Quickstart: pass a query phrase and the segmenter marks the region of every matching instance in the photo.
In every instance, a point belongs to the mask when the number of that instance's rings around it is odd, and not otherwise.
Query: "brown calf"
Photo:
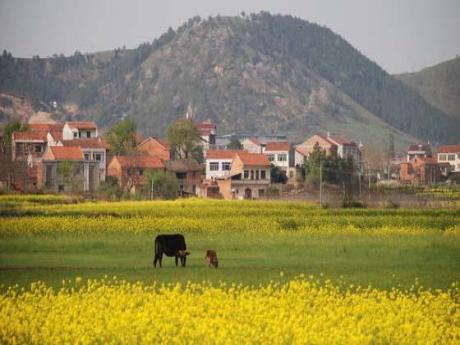
[[[207,250],[206,254],[205,259],[208,263],[208,267],[212,267],[217,268],[218,266],[218,260],[216,252],[213,250]]]

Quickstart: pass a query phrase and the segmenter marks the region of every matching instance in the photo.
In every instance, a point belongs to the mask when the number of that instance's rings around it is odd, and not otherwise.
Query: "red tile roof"
[[[54,132],[52,131],[61,132],[64,126],[64,124],[60,123],[31,123],[33,124],[28,124],[29,129],[33,131],[37,130],[40,131],[47,131]]]
[[[236,153],[246,152],[243,150],[209,150],[206,155],[206,158],[209,159],[228,159],[232,160]]]
[[[289,151],[291,148],[291,144],[287,142],[269,142],[266,144],[265,151]]]
[[[93,121],[70,121],[72,122],[67,122],[67,123],[70,128],[81,129],[96,129],[97,127],[96,123]]]
[[[62,142],[64,146],[74,147],[78,146],[82,148],[94,148],[107,149],[108,146],[104,139],[98,138],[85,138],[83,139],[63,140]]]
[[[236,154],[241,160],[244,166],[270,166],[270,163],[265,155],[261,154],[249,153],[245,152],[241,152]]]
[[[145,168],[160,169],[165,167],[164,163],[160,158],[152,156],[142,155],[136,156],[116,156],[112,159],[117,159],[122,167],[140,167]]]
[[[43,131],[26,131],[24,132],[13,132],[13,140],[16,141],[35,141],[46,142],[47,140],[47,132]]]
[[[440,146],[438,152],[439,153],[460,153],[460,144],[456,145],[448,145]]]
[[[83,160],[84,158],[83,154],[80,147],[74,147],[54,146],[47,147],[50,151],[54,160]]]

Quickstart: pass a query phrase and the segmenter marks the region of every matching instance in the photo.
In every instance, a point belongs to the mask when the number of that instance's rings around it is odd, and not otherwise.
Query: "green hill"
[[[292,140],[300,140],[318,130],[342,133],[350,137],[382,148],[387,143],[389,132],[393,132],[397,143],[404,145],[416,138],[438,142],[451,142],[460,130],[460,123],[429,104],[415,91],[387,73],[330,30],[297,18],[260,13],[246,17],[193,18],[175,31],[171,29],[159,38],[132,50],[117,49],[111,52],[84,55],[77,53],[71,57],[57,56],[47,59],[16,59],[5,53],[0,59],[0,91],[28,96],[33,100],[48,102],[57,101],[59,105],[53,116],[60,118],[92,117],[102,126],[107,126],[126,116],[132,116],[145,133],[161,135],[169,124],[189,111],[199,120],[211,119],[218,124],[220,132],[239,131],[261,133],[285,132]]]
[[[460,57],[456,58],[431,67],[426,68],[416,73],[408,73],[395,76],[406,84],[413,88],[418,92],[432,105],[440,109],[450,116],[455,120],[460,121]],[[457,139],[460,140],[460,134]]]

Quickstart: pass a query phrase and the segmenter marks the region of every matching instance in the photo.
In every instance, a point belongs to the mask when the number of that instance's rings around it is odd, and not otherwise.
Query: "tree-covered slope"
[[[440,109],[458,121],[460,121],[460,58],[456,58],[431,67],[426,68],[416,73],[407,73],[394,76],[416,90],[432,105]],[[458,139],[460,140],[460,134]]]
[[[125,116],[132,116],[146,133],[163,134],[167,125],[188,111],[200,120],[209,118],[217,123],[221,132],[236,130],[261,133],[283,132],[299,140],[317,130],[340,132],[357,140],[370,141],[381,146],[387,141],[389,131],[393,132],[400,143],[418,139],[442,142],[452,141],[460,130],[460,123],[429,104],[416,92],[388,74],[327,28],[288,16],[273,16],[267,13],[244,17],[193,18],[175,31],[171,29],[159,38],[134,50],[119,49],[112,52],[83,55],[78,53],[68,58],[57,56],[47,59],[17,60],[5,53],[0,59],[0,91],[17,93],[46,102],[57,100],[61,106],[56,109],[55,116],[91,116],[102,126],[111,124]]]

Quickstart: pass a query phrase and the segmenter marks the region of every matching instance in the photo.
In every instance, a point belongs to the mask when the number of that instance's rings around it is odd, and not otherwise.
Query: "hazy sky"
[[[131,49],[143,42],[151,41],[170,27],[176,28],[193,15],[204,17],[210,15],[236,15],[243,11],[249,13],[264,10],[272,13],[289,14],[329,27],[348,41],[365,55],[391,73],[417,70],[460,55],[460,0],[266,0],[233,0],[229,1],[211,0],[132,0],[128,1],[108,0],[0,0],[0,50],[6,49],[16,56],[27,57],[38,54],[42,57],[50,56],[55,53],[73,54],[77,50],[85,53],[111,49],[124,46]]]

